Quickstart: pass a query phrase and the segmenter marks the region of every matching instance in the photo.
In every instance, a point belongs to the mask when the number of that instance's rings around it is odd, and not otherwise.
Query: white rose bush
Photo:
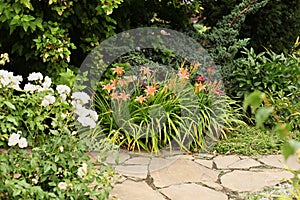
[[[60,84],[56,85],[52,82],[51,78],[39,72],[30,73],[28,77],[24,78],[6,70],[0,70],[0,118],[1,122],[0,143],[0,149],[4,150],[0,155],[0,199],[89,199],[93,198],[102,199],[107,199],[112,186],[110,180],[113,175],[113,170],[109,167],[100,165],[95,170],[95,163],[92,163],[87,153],[89,149],[84,139],[80,137],[75,127],[83,126],[83,131],[89,132],[93,130],[96,126],[98,118],[98,113],[87,106],[91,100],[88,94],[81,92],[73,92],[69,86]],[[99,183],[92,187],[90,186],[95,180]]]

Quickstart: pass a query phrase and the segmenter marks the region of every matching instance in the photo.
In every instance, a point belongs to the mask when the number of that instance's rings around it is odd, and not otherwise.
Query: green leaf
[[[50,133],[56,136],[60,135],[58,134],[60,133],[56,130],[50,130]]]
[[[281,149],[284,159],[287,160],[292,154],[293,156],[296,151],[292,145],[291,145],[289,141],[288,143],[284,144]]]
[[[8,101],[4,101],[4,104],[10,108],[14,110],[16,110],[16,108],[12,103]]]
[[[10,116],[8,116],[7,119],[7,121],[11,122],[15,125],[18,126],[18,123],[14,117]]]
[[[250,107],[251,105],[251,109],[253,113],[255,112],[257,108],[261,105],[263,101],[263,95],[265,94],[259,91],[255,91],[253,92],[246,97],[243,103],[243,110],[244,108],[245,112],[249,105]]]
[[[27,8],[31,10],[32,8],[32,4],[31,6],[30,0],[21,0],[21,3],[27,7]]]
[[[272,113],[274,109],[272,108],[274,107],[261,107],[263,108],[259,108],[255,116],[256,122],[256,123],[257,128],[261,128],[265,127],[263,125],[264,123]]]

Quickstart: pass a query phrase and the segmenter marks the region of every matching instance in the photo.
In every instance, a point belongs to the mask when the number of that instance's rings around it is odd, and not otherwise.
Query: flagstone
[[[289,172],[277,169],[254,169],[256,170],[249,171],[235,170],[226,174],[221,177],[221,185],[224,187],[229,189],[233,191],[242,192],[255,192],[263,190],[263,188],[267,187],[274,186],[279,183],[282,179],[287,178],[291,178],[293,175]]]
[[[215,200],[226,200],[229,198],[224,193],[210,189],[206,187],[197,184],[191,183],[193,184],[187,184],[173,185],[169,187],[161,189],[160,191],[164,194],[170,199],[175,200],[189,200],[196,199]]]
[[[152,158],[150,162],[149,169],[150,173],[152,173],[154,171],[162,169],[167,167],[174,163],[177,159],[176,157],[173,157],[173,159],[156,158]]]
[[[214,158],[213,159],[213,160],[216,165],[218,169],[228,168],[228,166],[241,160],[237,155],[232,155],[226,156],[220,155],[222,156],[218,156]]]
[[[112,154],[108,156],[104,162],[109,164],[113,164],[113,165],[117,163],[124,163],[128,158],[129,160],[130,156],[128,153],[121,151],[118,153],[117,161],[116,162],[115,155]]]
[[[152,200],[165,200],[165,198],[159,192],[154,190],[144,182],[137,182],[129,180],[125,180],[122,184],[116,184],[110,194],[110,200],[116,199],[121,200],[139,200],[143,199]]]
[[[156,187],[164,187],[176,184],[180,184],[190,182],[196,182],[207,181],[216,182],[218,178],[219,173],[211,169],[209,169],[205,167],[195,163],[193,161],[187,160],[177,159],[174,163],[167,167],[160,170],[154,171],[156,172],[151,173],[152,179],[153,177],[154,182],[153,182]]]
[[[222,190],[223,188],[221,185],[215,182],[205,181],[201,182],[201,183],[210,188],[216,190]]]
[[[116,172],[121,174],[125,176],[133,177],[141,179],[146,179],[148,172],[148,166],[146,165],[119,165],[115,167]]]
[[[149,165],[150,161],[150,158],[146,157],[135,157],[133,158],[128,159],[123,163],[127,165],[127,164],[140,165]]]
[[[213,166],[213,161],[211,160],[195,159],[197,160],[193,161],[199,164],[208,168],[212,168]]]
[[[211,159],[217,155],[206,153],[198,153],[200,154],[196,154],[193,156],[197,159]]]
[[[296,170],[300,169],[300,165],[298,161],[298,159],[296,155],[292,156],[291,155],[285,163],[285,161],[283,156],[281,155],[268,155],[266,156],[262,156],[262,157],[258,159],[260,161],[267,165],[274,167],[281,168],[285,168],[285,164],[286,165],[291,168],[295,170]]]
[[[230,165],[227,166],[231,169],[248,169],[252,167],[257,167],[262,165],[257,161],[254,160],[250,158],[246,158],[248,159],[244,159],[236,162]]]

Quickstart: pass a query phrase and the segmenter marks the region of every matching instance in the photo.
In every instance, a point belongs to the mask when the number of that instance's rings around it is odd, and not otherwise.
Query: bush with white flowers
[[[107,199],[112,186],[110,181],[113,175],[112,169],[102,165],[96,169],[94,164],[86,154],[89,150],[89,146],[87,146],[87,141],[78,134],[76,129],[77,125],[82,125],[84,131],[92,131],[96,126],[98,118],[98,114],[87,106],[90,101],[90,97],[84,92],[72,92],[70,88],[66,85],[59,85],[55,86],[50,78],[38,72],[31,73],[27,78],[27,81],[22,88],[21,84],[23,80],[22,76],[16,76],[11,72],[4,70],[0,70],[0,148],[5,150],[6,153],[0,154],[0,199],[90,199],[94,198],[101,199]],[[99,183],[96,187],[89,187],[95,181]]]
[[[5,70],[0,70],[0,89],[1,93],[0,98],[0,105],[3,109],[0,113],[0,119],[5,123],[1,123],[0,127],[2,131],[0,138],[1,141],[8,139],[8,135],[19,130],[23,131],[28,138],[30,145],[42,135],[51,134],[67,130],[72,131],[75,127],[75,120],[84,127],[95,128],[98,118],[98,116],[96,112],[84,106],[90,101],[90,97],[85,92],[77,92],[71,93],[70,87],[63,85],[58,85],[52,88],[52,80],[47,76],[44,77],[40,72],[32,72],[27,78],[28,83],[26,83],[22,89],[20,85],[23,80],[22,76],[14,76],[14,74]],[[17,93],[19,95],[13,95]],[[0,145],[3,145],[3,141]]]

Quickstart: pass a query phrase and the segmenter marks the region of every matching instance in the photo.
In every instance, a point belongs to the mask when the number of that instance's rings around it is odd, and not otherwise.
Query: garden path
[[[216,155],[204,153],[189,155],[179,151],[171,152],[164,152],[160,155],[152,155],[145,153],[129,153],[124,151],[120,151],[118,164],[116,164],[112,156],[106,159],[106,163],[112,164],[115,168],[118,177],[110,196],[110,200],[120,199],[121,200],[170,200],[227,200],[234,199],[242,193],[247,192],[253,193],[261,191],[267,187],[272,187],[293,176],[290,172],[286,170],[286,166],[295,169],[300,169],[300,166],[297,161],[296,157],[290,157],[286,163],[281,155],[250,156],[228,155]],[[97,155],[92,153],[94,157]]]

